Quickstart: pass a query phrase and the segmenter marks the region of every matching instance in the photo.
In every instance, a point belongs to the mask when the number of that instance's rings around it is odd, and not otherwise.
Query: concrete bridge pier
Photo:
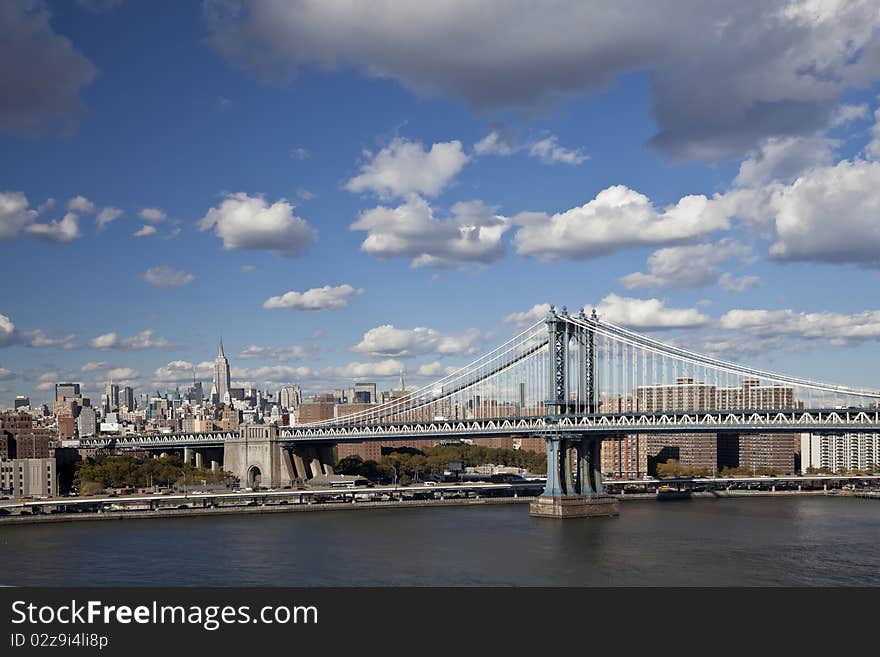
[[[195,450],[195,468],[204,468],[204,456],[201,451]]]
[[[193,455],[194,449],[190,447],[184,447],[183,452],[183,463],[187,465],[192,464],[193,460]]]
[[[219,461],[211,459],[210,464],[210,468],[212,472],[216,473],[220,471],[220,465]]]
[[[602,484],[600,455],[601,438],[574,434],[554,433],[545,436],[548,462],[547,471],[547,481],[544,493],[530,504],[530,515],[539,517],[563,518],[616,516],[619,512],[616,498],[604,494],[604,488]]]

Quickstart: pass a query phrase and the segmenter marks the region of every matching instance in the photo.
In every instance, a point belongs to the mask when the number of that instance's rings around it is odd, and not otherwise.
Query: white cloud
[[[118,368],[112,368],[107,371],[103,378],[104,378],[115,383],[129,385],[140,378],[140,372],[134,369],[127,367],[120,367]]]
[[[68,211],[60,221],[56,220],[48,223],[32,223],[25,227],[25,232],[36,239],[57,243],[65,243],[70,242],[82,236],[79,227],[78,216]]]
[[[559,163],[573,165],[578,165],[589,159],[589,156],[583,153],[581,149],[568,149],[558,144],[558,137],[551,135],[532,144],[529,150],[529,156],[539,158],[544,164],[554,164]]]
[[[138,216],[142,218],[145,221],[152,223],[160,223],[166,220],[167,216],[165,212],[159,208],[150,207],[139,210]]]
[[[0,367],[0,380],[10,380],[16,378],[17,374],[13,371],[3,367]]]
[[[508,156],[514,154],[519,148],[516,144],[514,136],[509,130],[495,129],[488,133],[485,137],[473,146],[474,153],[479,156],[491,155]]]
[[[745,258],[750,251],[747,247],[727,239],[717,242],[688,246],[669,247],[657,250],[648,257],[649,273],[635,272],[621,278],[621,283],[629,289],[652,287],[694,288],[712,284],[719,281],[718,266],[733,258]]]
[[[368,234],[360,248],[364,251],[379,258],[412,257],[412,267],[454,267],[470,263],[490,263],[503,257],[504,248],[501,238],[509,226],[504,218],[494,214],[494,209],[478,201],[456,203],[452,208],[452,217],[448,219],[436,219],[432,207],[422,197],[412,196],[405,203],[394,208],[380,206],[363,212],[351,226],[351,230],[365,230]]]
[[[358,379],[383,378],[397,376],[405,369],[401,361],[394,359],[387,359],[385,360],[365,363],[357,362],[348,363],[347,365],[327,368],[320,372],[321,375],[327,377],[334,377],[338,379]]]
[[[414,142],[401,138],[396,138],[386,147],[375,154],[367,152],[369,160],[361,166],[359,174],[348,181],[345,186],[348,191],[355,192],[372,191],[383,198],[404,197],[413,194],[435,196],[441,192],[461,170],[468,160],[459,141],[436,143],[427,151],[420,142]]]
[[[66,350],[70,350],[76,348],[74,341],[76,336],[72,334],[59,338],[51,338],[45,334],[43,330],[37,329],[30,331],[25,331],[21,334],[24,342],[27,346],[37,348],[60,348]]]
[[[767,338],[781,336],[808,339],[827,339],[836,344],[857,341],[875,340],[880,339],[880,310],[868,311],[852,314],[845,314],[828,312],[818,313],[797,312],[791,309],[774,310],[752,309],[735,309],[727,312],[719,319],[720,328],[733,331],[745,332],[751,335]]]
[[[637,71],[648,79],[651,111],[658,131],[650,143],[672,157],[724,159],[742,154],[768,136],[810,134],[827,124],[845,89],[868,86],[879,77],[877,59],[880,18],[873,1],[827,2],[780,0],[761,2],[687,0],[670,4],[647,0],[629,0],[623,9],[616,3],[578,2],[530,2],[451,0],[441,3],[405,3],[389,13],[356,3],[306,1],[244,3],[227,0],[210,0],[203,5],[209,43],[234,64],[276,81],[290,81],[301,68],[312,66],[340,70],[352,67],[369,76],[395,79],[421,95],[453,95],[479,108],[540,109],[570,95],[605,90],[615,78]]]
[[[303,201],[308,201],[316,199],[318,195],[314,193],[307,189],[301,187],[297,189],[296,194],[299,199]]]
[[[880,108],[875,110],[874,115],[875,122],[871,129],[871,140],[866,147],[866,153],[869,158],[880,160]]]
[[[114,207],[105,207],[97,214],[96,223],[99,230],[103,230],[112,222],[119,218],[124,214],[121,209]]]
[[[785,261],[807,261],[837,263],[852,263],[880,267],[880,162],[850,161],[844,160],[834,166],[815,169],[801,177],[789,186],[777,186],[771,189],[765,209],[774,219],[776,237],[770,248],[770,257]]]
[[[433,329],[422,327],[410,329],[399,329],[389,324],[373,328],[364,333],[362,340],[351,350],[375,357],[409,357],[432,353],[443,356],[454,355],[466,355],[475,353],[482,334],[476,329],[470,329],[459,335],[445,335]]]
[[[679,243],[689,241],[729,227],[728,219],[718,206],[702,195],[686,196],[659,212],[647,197],[622,185],[605,188],[586,204],[552,216],[542,213],[522,213],[512,218],[512,222],[522,224],[514,239],[519,253],[549,260],[564,258],[580,259],[603,256],[625,248]]]
[[[311,154],[306,148],[298,147],[291,150],[290,155],[293,158],[301,160],[304,160],[309,158]]]
[[[10,346],[18,341],[19,336],[15,326],[11,319],[7,315],[0,314],[0,347]]]
[[[248,345],[239,352],[237,357],[241,359],[258,359],[279,361],[300,360],[314,354],[314,349],[307,349],[297,345],[290,347],[274,347],[268,346]]]
[[[804,137],[771,138],[762,143],[759,149],[751,153],[749,157],[741,163],[739,172],[733,183],[738,186],[756,186],[774,181],[791,182],[805,171],[820,166],[826,166],[832,163],[835,148],[839,145],[838,141],[816,136]]]
[[[152,378],[155,383],[166,384],[189,382],[193,380],[194,373],[197,378],[210,378],[213,373],[213,363],[207,360],[197,364],[183,360],[176,360],[170,362],[165,365],[158,368],[153,373]]]
[[[79,195],[68,200],[68,210],[84,214],[93,214],[96,210],[95,205],[90,200],[83,196]]]
[[[736,278],[730,272],[725,272],[719,277],[718,282],[722,289],[732,293],[741,293],[753,288],[760,284],[760,277],[752,275],[746,275]]]
[[[284,308],[309,311],[340,309],[349,306],[351,295],[359,295],[363,293],[363,289],[356,289],[346,283],[335,287],[328,285],[318,288],[313,288],[302,292],[290,291],[280,296],[272,296],[264,302],[263,309],[275,309]]]
[[[37,211],[30,209],[28,200],[23,192],[0,192],[0,240],[14,239],[20,232],[38,216]]]
[[[867,103],[857,105],[851,104],[842,104],[837,107],[832,115],[831,122],[831,126],[840,126],[855,120],[867,117],[869,109]]]
[[[546,318],[550,311],[550,304],[546,303],[533,305],[528,311],[511,313],[503,318],[503,323],[512,324],[519,328],[525,328],[534,324],[537,322]]]
[[[137,238],[151,236],[156,234],[157,230],[155,226],[147,224],[144,224],[140,229],[133,233],[133,237]]]
[[[80,368],[82,372],[90,372],[106,370],[111,368],[110,364],[105,361],[92,361],[86,363]]]
[[[239,380],[252,382],[271,383],[280,383],[298,380],[311,376],[313,373],[310,368],[303,366],[275,365],[269,366],[250,368],[235,367],[231,368],[231,376]]]
[[[224,249],[265,250],[278,255],[293,256],[304,253],[317,236],[316,231],[303,219],[293,214],[294,206],[282,198],[270,206],[262,196],[250,196],[242,192],[228,195],[218,207],[211,208],[199,223],[200,230],[213,230],[214,234],[222,239]]]
[[[34,135],[54,131],[70,131],[82,109],[80,92],[95,79],[96,70],[93,64],[75,48],[70,40],[54,31],[50,22],[51,12],[44,2],[0,2],[0,88],[4,89],[0,97],[0,132],[22,135]]]
[[[710,321],[709,317],[695,309],[689,308],[668,308],[663,301],[655,298],[645,299],[622,297],[612,293],[606,296],[596,307],[600,320],[633,328],[650,330],[657,329],[690,328],[704,326]]]
[[[163,337],[154,337],[155,331],[151,329],[147,329],[133,336],[124,338],[120,338],[116,332],[111,332],[100,335],[90,341],[89,346],[94,349],[101,350],[107,350],[111,349],[131,351],[137,351],[151,349],[173,349],[175,345],[167,339]]]
[[[461,368],[454,366],[445,366],[438,361],[433,361],[433,362],[421,365],[417,371],[418,376],[431,377],[442,377],[452,374]]]
[[[148,284],[159,287],[179,287],[187,284],[194,280],[194,274],[180,270],[176,270],[166,265],[159,265],[148,269],[141,275]]]

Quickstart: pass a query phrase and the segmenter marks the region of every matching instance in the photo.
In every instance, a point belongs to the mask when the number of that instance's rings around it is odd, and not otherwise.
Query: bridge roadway
[[[307,425],[280,428],[276,441],[288,447],[305,444],[467,437],[474,438],[502,435],[546,435],[558,432],[616,438],[631,434],[666,433],[734,433],[743,434],[766,433],[880,433],[880,409],[842,408],[814,409],[707,411],[687,411],[647,413],[589,414],[561,416],[555,422],[544,416],[527,417],[421,421],[349,426],[343,424]],[[226,441],[236,438],[236,432],[225,432],[157,434],[133,436],[109,436],[81,439],[81,447],[132,449],[152,449],[194,447],[222,447]]]

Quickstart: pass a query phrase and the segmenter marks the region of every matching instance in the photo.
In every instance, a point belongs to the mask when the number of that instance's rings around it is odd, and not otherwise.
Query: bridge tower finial
[[[596,307],[592,308],[591,319],[596,320],[598,320],[598,317]]]

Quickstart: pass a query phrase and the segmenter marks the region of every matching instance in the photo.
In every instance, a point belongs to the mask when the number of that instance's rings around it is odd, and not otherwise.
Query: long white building
[[[801,471],[805,473],[810,468],[828,468],[833,471],[848,470],[870,470],[880,465],[880,433],[851,433],[840,435],[801,434]]]

